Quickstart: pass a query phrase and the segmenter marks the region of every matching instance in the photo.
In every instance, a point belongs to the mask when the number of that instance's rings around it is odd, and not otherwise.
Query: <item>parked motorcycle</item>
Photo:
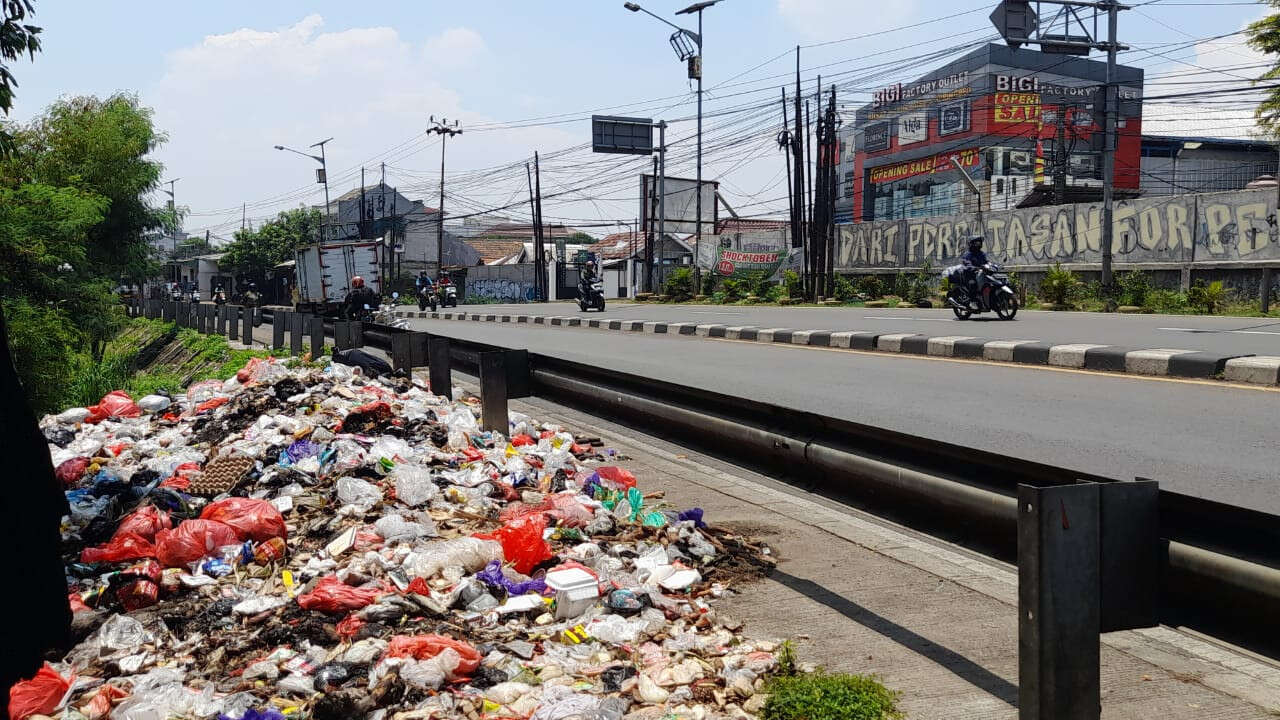
[[[417,298],[419,310],[424,312],[428,304],[434,313],[437,309],[438,303],[436,295],[430,287],[422,286],[417,289]]]
[[[605,309],[605,299],[602,280],[597,278],[591,281],[588,287],[584,288],[579,287],[579,296],[578,303],[581,311],[586,312],[594,308],[602,313]]]
[[[1002,320],[1012,320],[1016,315],[1018,308],[1017,296],[1007,276],[998,264],[990,263],[985,266],[977,269],[976,295],[970,292],[969,286],[965,279],[963,266],[954,266],[946,270],[946,276],[951,283],[946,299],[947,303],[952,309],[957,319],[966,321],[974,314],[993,312]]]

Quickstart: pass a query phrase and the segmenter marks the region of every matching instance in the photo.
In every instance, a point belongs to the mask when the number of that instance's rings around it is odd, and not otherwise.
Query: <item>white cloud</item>
[[[461,67],[471,64],[486,51],[484,40],[477,32],[467,28],[450,28],[435,36],[428,38],[425,47],[425,57],[431,62],[447,67]]]
[[[314,177],[314,162],[275,149],[281,143],[310,153],[306,146],[329,136],[335,139],[326,146],[331,192],[335,196],[359,183],[359,164],[368,162],[369,182],[377,182],[378,162],[433,173],[435,152],[422,153],[435,138],[423,138],[429,115],[461,119],[463,127],[492,119],[465,107],[462,95],[450,85],[461,73],[444,61],[467,63],[467,69],[481,70],[490,57],[480,34],[465,28],[450,28],[417,44],[406,41],[394,28],[374,27],[326,31],[322,16],[312,14],[280,30],[243,29],[205,37],[201,42],[169,54],[162,79],[142,96],[156,111],[156,122],[171,138],[158,153],[169,175],[183,177],[177,188],[179,204],[190,205],[196,212],[236,208],[222,217],[194,215],[187,222],[188,231],[230,221],[238,228],[240,202],[249,202],[249,216],[262,216],[302,202],[315,203],[321,198],[320,187],[311,184],[304,192],[255,208],[253,203],[297,190]],[[581,140],[554,128],[531,128],[503,133],[497,144],[484,135],[459,138],[449,144],[449,168],[482,167],[512,160],[513,150],[565,147]],[[215,234],[229,234],[230,227],[215,228]]]

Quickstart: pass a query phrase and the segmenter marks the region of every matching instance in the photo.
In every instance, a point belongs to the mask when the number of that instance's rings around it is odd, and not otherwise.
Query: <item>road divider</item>
[[[1168,348],[1139,348],[1087,343],[1052,344],[1030,339],[1003,339],[914,333],[841,331],[822,329],[763,328],[717,324],[671,323],[657,321],[529,315],[399,311],[395,316],[413,319],[457,320],[564,327],[584,327],[608,331],[796,345],[1037,365],[1142,375],[1205,379],[1223,379],[1231,382],[1280,386],[1280,358]]]

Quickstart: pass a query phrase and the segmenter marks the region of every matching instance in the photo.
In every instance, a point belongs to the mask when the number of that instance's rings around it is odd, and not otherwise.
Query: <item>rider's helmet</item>
[[[364,279],[359,276],[354,276],[351,280],[351,285],[353,289],[363,288],[365,283]]]
[[[984,237],[980,235],[971,236],[968,242],[968,247],[970,251],[978,251],[982,249],[984,242]]]

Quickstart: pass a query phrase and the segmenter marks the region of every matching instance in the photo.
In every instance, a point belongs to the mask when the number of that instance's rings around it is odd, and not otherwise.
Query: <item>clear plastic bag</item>
[[[382,489],[366,481],[351,477],[344,477],[337,481],[337,498],[341,504],[354,506],[363,512],[366,512],[383,499]]]
[[[436,528],[429,516],[425,518],[425,522],[414,522],[407,520],[399,514],[392,514],[381,517],[375,524],[375,531],[389,543],[411,540],[415,540],[422,537],[436,536]]]
[[[403,568],[413,577],[428,579],[440,573],[444,568],[454,566],[461,567],[467,572],[475,572],[484,568],[490,561],[503,559],[502,546],[495,541],[472,538],[461,538],[452,540],[432,542],[406,556]]]
[[[418,507],[435,499],[440,495],[439,487],[432,481],[430,471],[424,467],[402,463],[397,465],[392,473],[395,479],[396,496],[399,501],[411,507]]]

